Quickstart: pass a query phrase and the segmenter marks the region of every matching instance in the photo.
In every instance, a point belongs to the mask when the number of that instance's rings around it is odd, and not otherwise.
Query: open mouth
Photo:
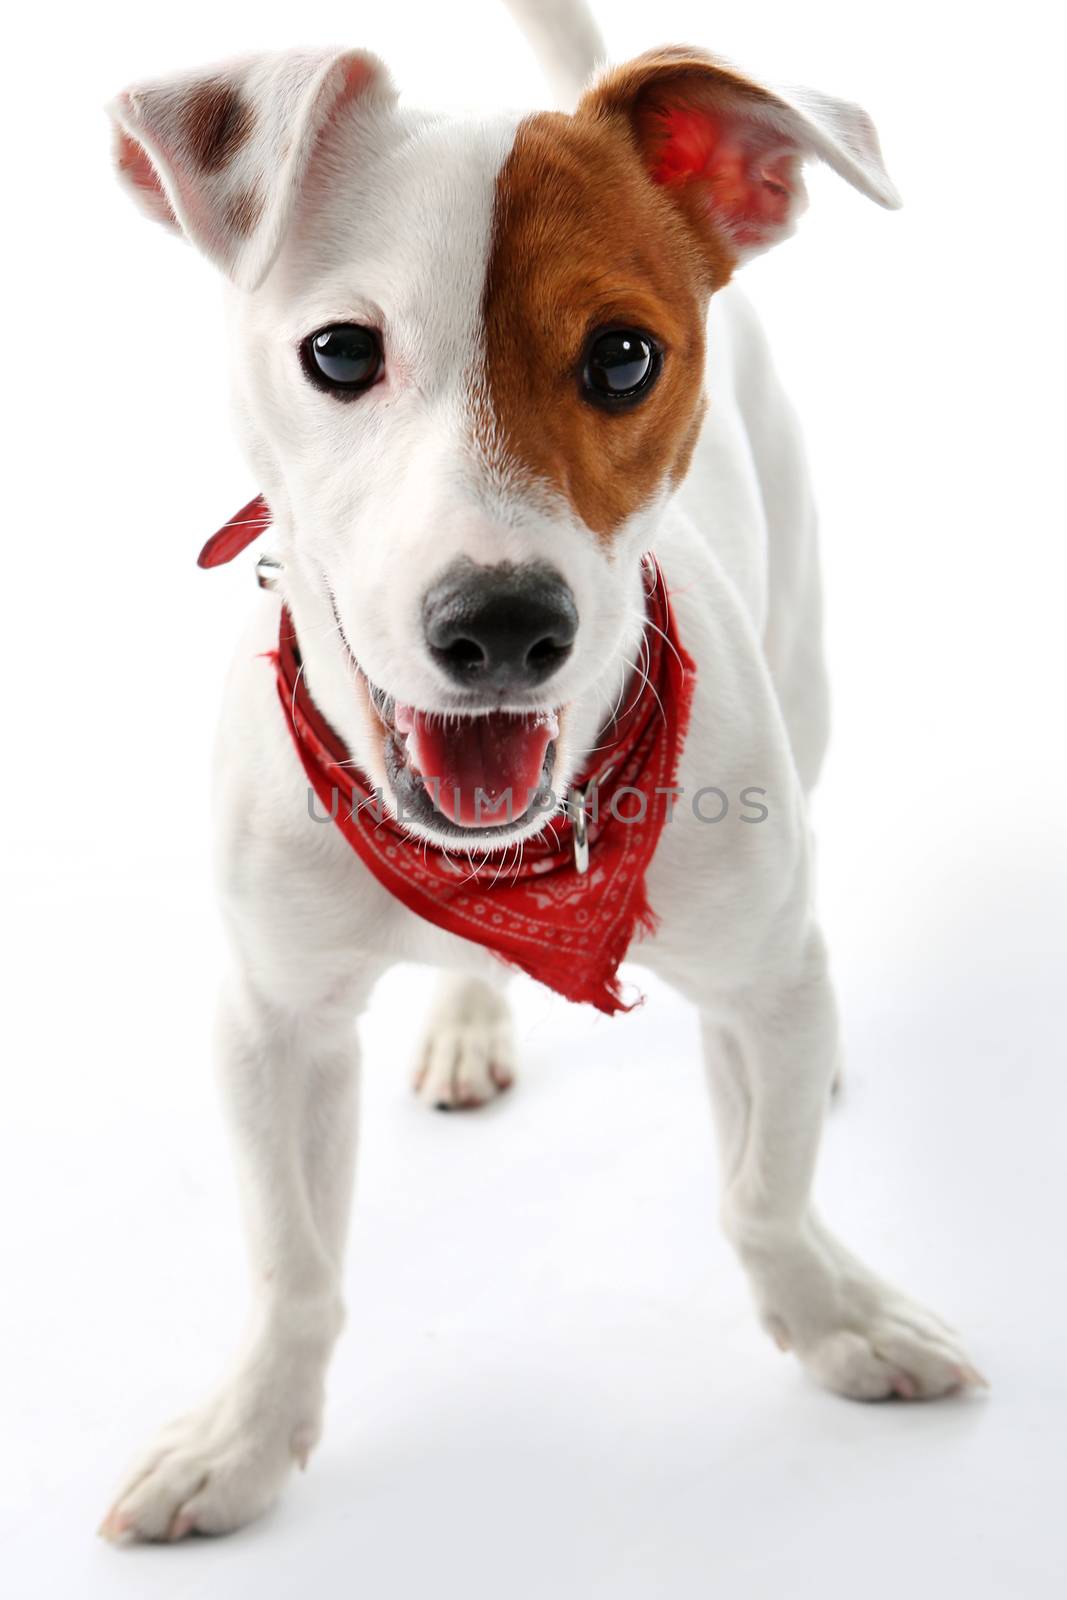
[[[500,841],[523,829],[534,814],[546,817],[557,808],[552,786],[562,708],[534,707],[520,712],[489,708],[472,711],[429,712],[398,701],[370,680],[350,647],[331,591],[332,612],[351,664],[366,691],[384,733],[384,767],[397,803],[397,819],[457,838],[474,832]]]
[[[455,835],[475,830],[482,834],[506,835],[522,825],[531,814],[555,809],[551,787],[559,729],[559,712],[542,708],[526,712],[484,710],[476,713],[426,712],[396,701],[368,682],[372,700],[385,730],[385,768],[398,803],[400,818]]]

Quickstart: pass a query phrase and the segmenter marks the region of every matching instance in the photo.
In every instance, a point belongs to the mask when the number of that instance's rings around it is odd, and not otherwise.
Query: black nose
[[[543,683],[570,655],[579,620],[572,593],[560,575],[545,564],[479,566],[465,559],[450,566],[428,591],[423,602],[424,633],[432,657],[454,683],[467,687],[500,691],[530,689]]]

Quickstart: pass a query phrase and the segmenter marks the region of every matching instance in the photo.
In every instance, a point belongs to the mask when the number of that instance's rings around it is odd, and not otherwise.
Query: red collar
[[[301,763],[322,808],[376,879],[408,908],[438,927],[479,944],[570,999],[590,1003],[608,1014],[632,1008],[623,1001],[617,970],[635,934],[653,930],[656,920],[646,895],[644,877],[672,808],[676,768],[687,727],[695,668],[679,641],[663,576],[651,555],[645,563],[647,621],[640,660],[641,687],[599,735],[595,761],[568,794],[566,810],[523,846],[480,857],[429,846],[390,816],[364,777],[353,768],[347,747],[314,703],[303,672],[292,618],[283,606],[275,664],[280,705]],[[208,567],[230,560],[267,526],[270,511],[257,498],[205,545],[199,564]],[[588,870],[580,870],[581,839],[577,853],[575,833],[587,835]]]

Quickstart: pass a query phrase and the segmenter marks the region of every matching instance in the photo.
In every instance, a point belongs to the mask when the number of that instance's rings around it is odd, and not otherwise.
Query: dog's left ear
[[[862,108],[806,89],[770,90],[697,50],[684,48],[653,51],[609,72],[588,90],[577,106],[577,116],[623,121],[637,146],[651,180],[669,194],[699,233],[714,229],[740,261],[789,236],[806,201],[800,166],[806,158],[820,158],[860,191],[887,208],[898,208],[900,200],[884,166],[874,125]]]
[[[332,121],[357,101],[389,106],[397,98],[384,66],[374,55],[360,51],[293,52],[257,56],[133,88],[121,94],[108,109],[115,125],[117,171],[143,209],[155,219],[181,231],[241,287],[252,289],[263,280],[275,259],[317,144]]]

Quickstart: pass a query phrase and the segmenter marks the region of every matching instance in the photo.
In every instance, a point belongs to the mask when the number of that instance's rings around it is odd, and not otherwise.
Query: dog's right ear
[[[238,285],[249,290],[261,283],[275,260],[315,148],[333,121],[355,102],[389,107],[397,97],[383,63],[367,52],[322,51],[262,55],[129,89],[108,107],[116,128],[115,156],[120,177],[149,216],[181,231]]]

